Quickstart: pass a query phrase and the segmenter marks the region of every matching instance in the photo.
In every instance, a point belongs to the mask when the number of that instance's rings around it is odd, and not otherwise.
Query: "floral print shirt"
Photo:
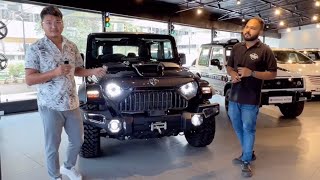
[[[76,45],[64,37],[63,38],[62,49],[62,53],[50,39],[45,36],[30,46],[30,47],[27,51],[25,61],[25,68],[35,69],[42,73],[53,70],[66,61],[72,66],[71,72],[65,76],[60,76],[56,77],[49,81],[38,85],[38,92],[37,96],[38,106],[45,106],[51,109],[59,111],[64,111],[71,110],[75,109],[79,107],[79,99],[77,95],[75,82],[74,77],[74,72],[76,67],[83,67],[83,60]]]

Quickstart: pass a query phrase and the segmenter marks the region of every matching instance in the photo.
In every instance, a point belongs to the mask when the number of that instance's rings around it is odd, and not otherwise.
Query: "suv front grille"
[[[284,79],[280,79],[266,80],[264,82],[262,90],[263,89],[280,89],[297,88],[303,88],[304,84],[303,83],[303,79],[301,78],[282,78]]]
[[[157,91],[147,90],[145,91],[135,91],[133,92],[126,98],[120,103],[120,112],[125,113],[134,113],[157,110],[164,111],[165,111],[169,109],[185,109],[188,105],[188,101],[176,92],[177,91],[171,90],[167,90]]]
[[[318,76],[312,75],[314,76],[308,75],[310,76],[307,76],[310,81],[313,85],[320,85],[320,76]]]

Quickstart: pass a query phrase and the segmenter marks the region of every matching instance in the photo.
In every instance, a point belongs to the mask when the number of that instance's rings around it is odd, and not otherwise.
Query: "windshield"
[[[136,38],[96,38],[92,43],[92,50],[93,48],[92,54],[93,58],[97,59],[103,63],[114,62],[143,60],[144,61],[164,61],[168,62],[173,61],[174,57],[173,49],[172,47],[172,43],[170,39],[158,39]]]
[[[320,61],[320,51],[303,51],[303,54],[307,56],[313,60],[318,61]]]
[[[273,50],[273,52],[275,56],[278,63],[283,64],[311,64],[314,62],[311,59],[299,52],[295,51],[281,51]]]

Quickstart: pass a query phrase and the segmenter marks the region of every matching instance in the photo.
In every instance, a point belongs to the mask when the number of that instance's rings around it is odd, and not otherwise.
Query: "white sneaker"
[[[75,168],[76,167],[72,167],[70,170],[64,167],[64,165],[60,167],[60,173],[67,176],[70,180],[82,180],[82,176],[81,175]]]

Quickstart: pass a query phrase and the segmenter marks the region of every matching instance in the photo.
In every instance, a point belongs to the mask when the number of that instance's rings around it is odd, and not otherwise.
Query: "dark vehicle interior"
[[[126,62],[130,63],[139,62],[175,62],[174,54],[172,48],[171,41],[168,39],[154,39],[132,38],[96,38],[92,45],[92,59],[97,60],[99,64],[114,63],[121,63]]]

